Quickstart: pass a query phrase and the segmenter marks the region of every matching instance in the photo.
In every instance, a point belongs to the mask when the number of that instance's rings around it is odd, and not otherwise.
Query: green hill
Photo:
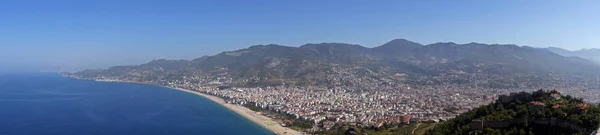
[[[581,99],[565,96],[556,91],[549,91],[539,90],[532,93],[520,92],[522,93],[513,93],[509,95],[500,97],[496,102],[482,106],[460,115],[453,119],[440,123],[435,128],[425,133],[429,135],[455,135],[478,134],[500,135],[515,134],[532,134],[551,135],[590,134],[600,126],[600,106],[592,105],[586,103]]]

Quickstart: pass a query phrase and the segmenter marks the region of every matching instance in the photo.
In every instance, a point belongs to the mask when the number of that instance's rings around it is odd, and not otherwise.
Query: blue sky
[[[103,68],[114,65],[125,65],[140,64],[156,58],[175,59],[191,59],[206,55],[213,55],[223,51],[239,49],[258,44],[279,44],[291,46],[298,46],[306,43],[335,42],[358,44],[369,47],[377,46],[396,38],[403,38],[425,44],[437,42],[449,42],[464,43],[475,42],[525,45],[539,47],[555,46],[573,50],[577,49],[600,47],[600,7],[600,1],[590,0],[573,1],[543,0],[509,0],[501,1],[461,0],[404,1],[396,0],[359,1],[351,0],[264,0],[249,1],[243,0],[72,0],[2,0],[0,4],[0,69],[17,68],[59,70],[78,70],[88,68]]]

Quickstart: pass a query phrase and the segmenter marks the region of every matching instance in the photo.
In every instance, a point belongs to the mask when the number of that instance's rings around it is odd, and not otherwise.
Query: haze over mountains
[[[584,58],[600,63],[600,49],[593,48],[591,49],[583,49],[575,51],[570,51],[565,49],[553,47],[548,47],[550,48],[544,48],[552,52],[565,56],[570,57],[572,56]]]
[[[517,85],[509,82],[516,82],[526,80],[536,80],[543,81],[550,78],[574,76],[600,75],[600,66],[596,63],[589,60],[577,57],[565,57],[547,50],[520,46],[476,43],[460,44],[445,42],[424,45],[404,39],[395,39],[381,46],[369,48],[358,45],[341,43],[330,43],[306,44],[299,47],[294,47],[279,45],[257,45],[234,51],[228,51],[212,56],[206,56],[192,60],[154,60],[145,64],[134,66],[119,66],[110,68],[106,70],[89,70],[75,73],[80,76],[94,78],[100,77],[115,78],[142,81],[158,81],[166,79],[175,79],[183,77],[222,77],[233,78],[228,82],[234,85],[251,86],[282,85],[344,85],[331,83],[332,76],[339,76],[354,77],[351,79],[342,77],[337,81],[352,85],[352,80],[357,78],[365,82],[378,83],[391,83],[395,82],[419,84],[438,83],[472,83],[472,79],[482,77],[504,83],[503,85]],[[491,86],[496,84],[490,81],[481,86]]]

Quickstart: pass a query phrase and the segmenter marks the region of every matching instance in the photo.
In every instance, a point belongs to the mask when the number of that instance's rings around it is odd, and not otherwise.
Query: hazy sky
[[[358,44],[369,47],[377,46],[396,38],[403,38],[425,44],[437,42],[454,42],[461,43],[476,42],[525,45],[539,47],[555,46],[573,50],[576,49],[600,47],[600,1],[594,0],[505,0],[492,2],[485,0],[440,0],[424,1],[412,0],[408,1],[394,0],[268,0],[263,1],[257,0],[191,0],[187,1],[171,0],[1,0],[0,4],[0,70],[10,68],[48,69],[55,70],[77,70],[85,68],[102,68],[112,65],[127,65],[144,63],[155,58],[178,59],[191,59],[205,55],[213,55],[222,51],[239,49],[258,44],[279,44],[291,46],[298,46],[306,43],[339,42]]]

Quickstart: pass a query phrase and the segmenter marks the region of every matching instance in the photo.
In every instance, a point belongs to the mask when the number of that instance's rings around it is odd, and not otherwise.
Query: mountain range
[[[594,49],[583,49],[575,51],[570,51],[565,49],[553,47],[548,47],[550,48],[544,48],[549,51],[568,57],[572,57],[572,56],[584,58],[600,63],[600,49],[592,48]]]
[[[569,57],[581,55],[567,55],[556,51],[557,49],[541,49],[524,46],[476,43],[460,44],[449,42],[443,42],[426,45],[421,44],[404,39],[396,39],[380,46],[369,48],[354,44],[338,43],[329,43],[307,44],[297,47],[270,44],[266,45],[256,45],[244,49],[223,52],[213,56],[206,56],[191,60],[154,60],[145,64],[133,66],[118,66],[103,70],[88,70],[74,73],[74,75],[87,78],[117,78],[135,81],[154,82],[192,77],[203,78],[197,80],[203,82],[225,78],[231,78],[228,83],[244,86],[291,85],[356,85],[356,81],[367,83],[417,83],[424,84],[431,83],[431,79],[437,79],[433,82],[462,83],[468,83],[473,80],[465,80],[465,78],[488,78],[498,80],[508,80],[516,82],[515,77],[535,77],[552,75],[565,76],[587,76],[600,74],[600,66],[595,62],[579,57]]]

